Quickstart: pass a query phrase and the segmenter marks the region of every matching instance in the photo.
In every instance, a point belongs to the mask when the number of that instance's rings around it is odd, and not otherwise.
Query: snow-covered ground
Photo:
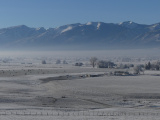
[[[160,88],[159,86],[160,82],[159,71],[145,71],[144,74],[136,76],[111,76],[106,74],[115,71],[115,69],[106,69],[92,68],[89,66],[83,66],[81,67],[73,66],[74,60],[79,61],[79,59],[70,60],[69,64],[65,65],[47,64],[41,64],[41,59],[38,58],[33,60],[31,59],[20,59],[17,63],[17,57],[8,63],[1,63],[0,70],[0,120],[52,120],[50,119],[59,120],[159,120],[160,116]],[[90,77],[90,75],[100,75],[105,74],[102,76]],[[46,59],[51,62],[56,61],[56,59]],[[87,59],[82,59],[82,61],[87,61]],[[23,62],[24,60],[25,64]]]

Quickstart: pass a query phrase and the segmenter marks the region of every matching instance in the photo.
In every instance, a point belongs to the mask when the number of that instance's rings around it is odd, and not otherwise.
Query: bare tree
[[[95,57],[91,57],[90,62],[93,68],[94,68],[98,59]]]

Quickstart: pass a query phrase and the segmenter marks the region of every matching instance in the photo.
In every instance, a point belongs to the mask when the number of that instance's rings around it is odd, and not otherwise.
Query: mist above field
[[[105,57],[109,58],[110,57],[145,57],[159,57],[160,49],[134,49],[132,50],[98,50],[88,51],[84,50],[78,51],[17,51],[1,51],[0,53],[0,57],[31,57],[65,57],[77,57],[81,58],[86,57],[92,57],[94,56],[102,58]]]

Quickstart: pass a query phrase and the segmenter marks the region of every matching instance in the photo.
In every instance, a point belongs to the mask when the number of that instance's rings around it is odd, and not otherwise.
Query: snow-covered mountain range
[[[46,29],[42,27],[40,28],[31,28],[24,25],[17,26],[6,28],[0,29],[0,48],[3,49],[56,49],[60,50],[69,49],[83,49],[81,50],[88,49],[127,49],[132,48],[130,49],[143,48],[151,48],[160,47],[160,23],[149,25],[140,24],[129,21],[128,21],[117,24],[112,23],[96,22],[89,22],[85,24],[80,24],[80,23],[64,25],[56,28],[52,28]]]

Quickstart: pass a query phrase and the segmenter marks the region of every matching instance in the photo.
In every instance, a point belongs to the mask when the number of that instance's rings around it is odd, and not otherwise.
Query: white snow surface
[[[33,59],[26,58],[26,59],[17,61],[17,59],[13,60],[9,63],[1,63],[0,74],[0,120],[67,120],[159,120],[160,116],[160,107],[159,96],[160,86],[159,88],[160,81],[159,79],[160,71],[145,71],[144,74],[136,76],[111,76],[106,74],[114,71],[116,69],[105,69],[93,68],[84,66],[80,67],[73,66],[74,60],[70,64],[66,65],[58,65],[51,63],[53,64],[46,64],[42,65],[38,59],[33,60]],[[99,74],[105,74],[105,76],[97,77],[89,77],[83,78],[83,75],[97,75]],[[63,79],[63,76],[69,77],[72,79],[62,80],[56,80],[60,75]],[[22,61],[27,63],[32,61],[33,64],[20,64]],[[82,78],[76,78],[76,76],[82,76]],[[43,82],[39,79],[43,79],[47,82]],[[54,104],[54,99],[55,97],[57,100]]]
[[[92,23],[93,22],[90,22],[86,23],[86,25],[91,25]]]
[[[63,33],[67,31],[72,30],[72,26],[68,26],[66,29],[62,30],[61,34],[62,33]]]
[[[132,28],[130,29],[137,27],[137,23],[135,23],[131,21],[125,21],[127,22],[122,22],[118,24],[126,27],[128,28]]]
[[[97,25],[97,29],[99,29],[101,25],[101,23],[98,23]]]

